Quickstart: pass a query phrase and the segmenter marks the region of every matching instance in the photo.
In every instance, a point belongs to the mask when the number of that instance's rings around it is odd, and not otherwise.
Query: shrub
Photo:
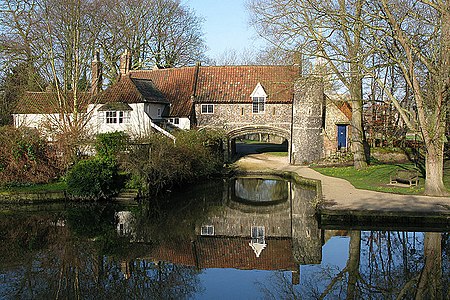
[[[124,168],[133,175],[135,185],[140,181],[143,192],[148,192],[155,194],[165,188],[170,188],[171,186],[193,181],[199,178],[211,176],[220,172],[223,166],[222,139],[220,132],[212,131],[196,131],[192,130],[177,133],[177,139],[175,144],[170,139],[158,134],[152,135],[145,140],[136,143],[122,159]]]
[[[116,157],[119,152],[124,150],[127,143],[128,137],[125,133],[117,131],[114,132],[98,134],[96,137],[96,141],[95,146],[98,156],[105,157]]]
[[[79,198],[95,200],[108,198],[117,192],[120,188],[120,186],[117,163],[113,159],[96,157],[89,159],[80,161],[72,167],[67,174],[67,187],[70,194]]]
[[[8,126],[0,127],[0,185],[8,184],[39,183],[48,183],[59,177],[62,173],[63,167],[61,163],[61,159],[54,147],[41,137],[36,129],[26,128],[16,128]]]

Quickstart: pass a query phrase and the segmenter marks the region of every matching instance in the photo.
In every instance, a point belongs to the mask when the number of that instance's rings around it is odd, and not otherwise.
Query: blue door
[[[338,138],[337,136],[338,144],[338,149],[345,148],[347,147],[347,125],[337,125],[338,127]]]

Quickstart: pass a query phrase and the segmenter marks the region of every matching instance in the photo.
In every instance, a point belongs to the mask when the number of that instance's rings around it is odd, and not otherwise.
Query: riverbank
[[[319,180],[322,186],[322,197],[317,206],[317,211],[322,223],[326,226],[335,226],[344,223],[357,225],[361,222],[371,222],[384,223],[388,228],[390,222],[409,224],[414,222],[418,227],[422,225],[443,227],[444,231],[450,229],[450,197],[433,197],[414,195],[402,195],[363,190],[357,189],[346,180],[323,175],[306,166],[295,166],[289,165],[286,157],[278,157],[263,153],[249,155],[240,159],[235,163],[237,168],[248,171],[287,171],[294,172],[300,176],[305,178]]]

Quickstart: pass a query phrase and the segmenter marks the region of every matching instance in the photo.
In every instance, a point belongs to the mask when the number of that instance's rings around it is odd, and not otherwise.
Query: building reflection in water
[[[215,207],[210,207],[195,225],[195,238],[189,241],[175,243],[162,243],[154,248],[149,255],[152,261],[167,261],[172,263],[198,267],[198,269],[215,268],[232,268],[246,270],[283,270],[292,272],[292,279],[294,284],[299,284],[299,264],[321,264],[321,233],[314,215],[314,202],[316,195],[314,188],[294,183],[273,176],[269,178],[263,177],[239,177],[228,180],[227,185],[223,192],[222,199],[216,202]],[[126,212],[120,212],[116,214],[118,221],[117,232],[122,235],[128,235],[133,239],[136,233],[132,228],[133,220],[132,215]]]

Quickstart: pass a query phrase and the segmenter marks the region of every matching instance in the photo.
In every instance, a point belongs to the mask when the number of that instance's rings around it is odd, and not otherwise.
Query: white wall
[[[178,118],[173,117],[171,118],[166,118],[168,122],[174,126],[183,130],[188,130],[192,127],[190,126],[191,124],[190,119],[186,117],[182,117]],[[175,119],[178,119],[178,124],[175,124]]]
[[[130,116],[128,123],[106,123],[105,111],[97,111],[104,104],[92,104],[88,105],[87,113],[84,115],[87,119],[86,129],[92,134],[101,133],[105,133],[117,131],[122,131],[134,137],[146,136],[152,132],[151,125],[151,120],[150,116],[155,119],[161,119],[157,117],[157,109],[160,108],[162,113],[164,108],[164,104],[152,104],[137,103],[128,105],[133,109],[129,112]],[[24,126],[36,128],[48,134],[53,130],[57,130],[60,120],[60,114],[13,114],[14,127]],[[172,125],[185,130],[190,129],[190,119],[186,117],[184,118],[178,118],[179,124],[172,123]],[[170,118],[174,120],[176,118]]]
[[[164,108],[167,106],[165,104],[151,103],[153,104],[148,103],[146,104],[145,105],[145,112],[149,115],[151,119],[162,119],[162,118],[161,114],[164,112]],[[160,114],[158,117],[158,109],[160,109]]]
[[[145,112],[145,107],[144,103],[137,103],[133,104],[129,104],[132,109],[129,113],[130,115],[129,122],[125,123],[114,123],[106,124],[105,111],[97,111],[104,104],[90,105],[88,109],[93,109],[93,114],[91,120],[91,122],[97,133],[104,133],[118,131],[122,131],[134,137],[143,136],[149,134],[151,131],[150,120],[149,116]]]

